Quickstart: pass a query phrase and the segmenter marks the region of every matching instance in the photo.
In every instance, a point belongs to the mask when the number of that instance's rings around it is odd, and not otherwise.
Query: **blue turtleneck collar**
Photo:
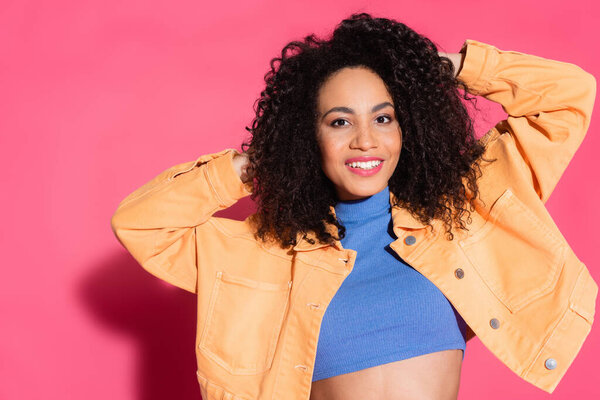
[[[389,186],[386,186],[383,190],[366,198],[356,200],[340,201],[335,205],[335,211],[336,215],[344,224],[348,222],[360,222],[385,213],[390,213],[390,198]]]

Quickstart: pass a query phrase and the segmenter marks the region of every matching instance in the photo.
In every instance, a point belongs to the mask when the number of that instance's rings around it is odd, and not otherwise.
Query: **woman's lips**
[[[375,174],[380,171],[384,162],[385,161],[381,161],[378,166],[375,167],[371,169],[367,170],[359,168],[354,168],[349,165],[345,164],[345,165],[351,172],[360,176],[370,176]]]

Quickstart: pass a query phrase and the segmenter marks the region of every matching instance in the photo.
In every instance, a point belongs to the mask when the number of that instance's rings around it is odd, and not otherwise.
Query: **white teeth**
[[[372,169],[378,166],[382,161],[380,160],[372,160],[374,161],[362,162],[355,162],[345,164],[348,165],[352,167],[353,168],[358,168],[367,170]]]

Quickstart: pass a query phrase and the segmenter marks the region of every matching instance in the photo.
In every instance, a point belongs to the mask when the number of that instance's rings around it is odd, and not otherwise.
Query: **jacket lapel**
[[[426,227],[426,225],[422,223],[417,219],[406,209],[399,206],[394,206],[391,211],[394,227],[416,229],[420,229]],[[390,190],[390,204],[394,204],[396,198],[394,194]]]

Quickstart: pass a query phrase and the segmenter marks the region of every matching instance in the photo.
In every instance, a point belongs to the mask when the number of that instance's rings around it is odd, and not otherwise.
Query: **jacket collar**
[[[427,226],[417,219],[406,209],[399,206],[394,206],[391,210],[392,217],[394,228],[399,228],[420,229]],[[328,246],[327,244],[319,243],[313,231],[307,233],[305,238],[302,233],[298,233],[297,238],[297,244],[292,248],[296,251],[302,251],[313,250]],[[326,224],[326,231],[337,237],[338,231],[334,224]],[[335,241],[334,247],[339,250],[344,250],[340,242],[341,241]],[[390,205],[397,201],[395,196],[390,190]],[[335,210],[334,206],[330,206],[330,211],[335,217]],[[313,245],[306,240],[311,239],[315,241]]]

